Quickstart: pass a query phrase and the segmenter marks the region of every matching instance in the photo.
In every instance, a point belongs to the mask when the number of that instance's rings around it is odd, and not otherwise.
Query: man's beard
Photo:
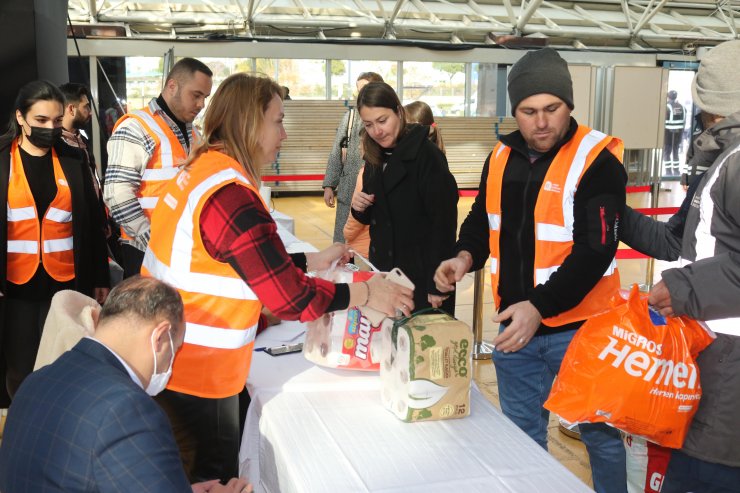
[[[72,123],[72,127],[77,130],[84,129],[87,124],[89,120],[89,119],[80,118],[79,115],[76,115],[73,120]]]

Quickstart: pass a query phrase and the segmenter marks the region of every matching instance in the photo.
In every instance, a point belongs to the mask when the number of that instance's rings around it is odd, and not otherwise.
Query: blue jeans
[[[567,331],[548,335],[541,335],[534,338],[520,351],[504,353],[494,349],[493,356],[497,377],[500,402],[503,413],[542,447],[547,450],[547,428],[549,420],[549,411],[542,407],[549,394],[554,379],[558,372],[568,346],[576,331]],[[594,488],[597,492],[626,492],[626,455],[619,431],[602,423],[579,424],[582,440],[588,451],[591,465]],[[500,331],[505,330],[502,324]]]
[[[689,456],[677,450],[672,453],[662,486],[662,493],[682,493],[686,492],[707,493],[735,493],[740,492],[740,467],[733,467],[709,462]]]

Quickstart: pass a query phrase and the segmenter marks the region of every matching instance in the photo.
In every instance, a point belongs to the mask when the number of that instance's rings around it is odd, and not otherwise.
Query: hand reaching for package
[[[325,270],[331,267],[332,263],[336,260],[338,260],[340,264],[346,264],[350,259],[352,255],[348,245],[341,243],[334,243],[333,245],[319,252],[306,253],[307,267],[307,271],[318,271]]]
[[[413,294],[413,289],[394,282],[388,279],[382,274],[376,274],[369,280],[364,283],[368,289],[367,301],[364,305],[391,317],[396,316],[398,311],[402,312],[405,316],[409,316],[414,309]]]

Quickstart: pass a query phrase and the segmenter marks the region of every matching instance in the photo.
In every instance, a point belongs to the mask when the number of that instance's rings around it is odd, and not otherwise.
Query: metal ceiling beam
[[[512,29],[516,27],[516,17],[512,6],[510,0],[503,0],[504,5],[511,24]]]
[[[667,2],[669,0],[662,0],[657,4],[651,12],[650,8],[653,4],[655,0],[651,0],[649,5],[646,8],[641,18],[635,27],[632,33],[633,35],[637,35],[639,32],[645,25],[648,22],[658,13]]]
[[[561,27],[549,18],[538,11],[533,16],[533,18],[536,18],[544,20],[546,26],[547,26],[552,29],[561,29]]]
[[[97,11],[98,11],[97,7],[96,0],[89,0],[88,3],[89,12],[89,16],[92,22],[96,22],[98,21],[97,17],[98,15]]]
[[[468,0],[467,5],[479,16],[486,20],[485,21],[490,23],[494,25],[495,27],[500,28],[508,28],[508,26],[487,15],[485,11],[473,0]]]
[[[421,0],[411,0],[412,4],[416,7],[419,12],[423,12],[427,14],[429,21],[434,24],[438,24],[442,21],[430,10],[425,6]]]
[[[722,18],[730,30],[734,38],[737,38],[738,35],[734,20],[733,11],[731,6],[729,10],[732,18],[728,18],[724,11],[724,6],[720,5],[717,10]]]
[[[619,31],[620,29],[612,25],[606,23],[596,18],[581,7],[577,5],[574,5],[574,11],[582,18],[595,24],[605,30],[610,31]]]
[[[298,8],[301,12],[303,18],[307,19],[312,17],[311,13],[310,12],[306,6],[302,1],[303,0],[293,0],[294,3]]]
[[[243,7],[240,0],[232,0],[232,2],[238,9],[241,15],[242,20],[246,22],[247,17],[246,15]]]
[[[675,10],[671,10],[670,15],[684,24],[694,29],[698,29],[704,34],[708,36],[722,36],[725,35],[716,31],[700,25],[691,19],[684,16]]]
[[[126,9],[128,12],[128,0],[120,0],[118,3],[109,5],[109,7],[105,8],[98,9],[98,13],[97,11],[98,16],[99,16],[112,10],[114,10],[123,5]]]
[[[406,2],[406,0],[397,0],[391,15],[388,21],[391,28],[401,9]]]
[[[533,0],[527,5],[526,9],[521,14],[516,24],[515,28],[517,32],[521,32],[524,28],[531,17],[539,6],[543,3],[543,0]]]
[[[249,0],[247,8],[246,25],[247,32],[250,36],[254,34],[254,16],[255,10],[260,0]]]
[[[629,7],[628,0],[621,0],[621,4],[623,12],[625,16],[628,29],[631,34],[633,30],[633,26],[631,17],[631,13],[629,9]]]
[[[376,17],[372,11],[366,6],[362,0],[353,0],[355,5],[359,9],[358,13],[362,16],[368,17],[374,19],[376,19]]]
[[[574,5],[574,10],[572,11],[547,1],[542,3],[549,8],[561,11],[573,15],[573,14],[606,30],[612,32],[619,32],[621,29],[603,22],[594,17],[578,5]]]

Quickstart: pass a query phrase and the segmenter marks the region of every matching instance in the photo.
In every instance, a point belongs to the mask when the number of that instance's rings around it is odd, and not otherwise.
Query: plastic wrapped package
[[[381,335],[383,358],[380,371],[381,381],[381,398],[384,406],[400,419],[407,422],[460,418],[470,415],[470,390],[472,371],[472,331],[467,325],[446,314],[417,314],[392,326],[387,325],[382,328]]]
[[[349,309],[328,313],[316,320],[309,323],[303,353],[308,360],[322,366],[334,368],[370,371],[378,371],[380,366],[380,330],[383,323],[393,324],[364,314],[358,307],[350,307]],[[347,283],[365,281],[371,278],[376,273],[357,270],[348,265],[336,267],[322,274],[321,277],[338,283]]]

